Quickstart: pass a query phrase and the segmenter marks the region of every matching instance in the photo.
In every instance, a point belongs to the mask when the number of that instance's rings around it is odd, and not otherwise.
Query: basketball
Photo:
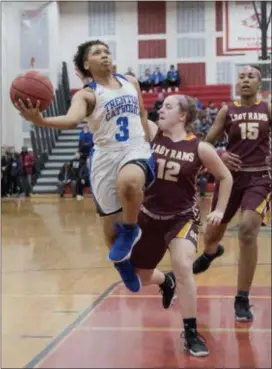
[[[12,83],[10,89],[10,97],[13,105],[20,99],[25,102],[28,97],[31,101],[34,107],[36,106],[38,99],[40,102],[39,110],[42,111],[46,110],[51,104],[53,100],[54,96],[54,89],[52,84],[48,77],[39,72],[31,70],[19,75]]]

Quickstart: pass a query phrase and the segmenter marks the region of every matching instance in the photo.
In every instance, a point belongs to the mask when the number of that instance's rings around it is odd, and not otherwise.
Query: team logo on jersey
[[[244,121],[249,120],[262,121],[267,122],[268,120],[268,115],[264,113],[254,112],[244,112],[246,113],[234,114],[230,114],[230,117],[233,122],[235,121],[246,120]]]
[[[189,162],[193,162],[195,156],[193,152],[188,152],[177,150],[169,149],[162,145],[154,144],[153,145],[152,150],[154,151],[153,152],[167,157],[171,159],[174,159]]]
[[[109,101],[104,105],[106,112],[106,121],[108,121],[114,117],[115,117],[124,113],[131,113],[137,115],[139,115],[139,105],[137,97],[132,95],[124,95],[122,96],[116,97],[113,99]]]

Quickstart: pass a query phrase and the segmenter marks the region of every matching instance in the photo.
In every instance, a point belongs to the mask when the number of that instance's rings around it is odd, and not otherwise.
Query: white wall
[[[20,70],[20,57],[19,53],[20,49],[19,40],[20,40],[19,33],[20,28],[19,9],[16,3],[8,3],[6,2],[2,4],[2,57],[1,67],[2,65],[2,102],[1,123],[2,139],[1,137],[2,144],[6,144],[10,146],[15,146],[16,149],[20,149],[22,145],[22,123],[18,113],[10,102],[9,93],[10,86],[13,79]]]
[[[15,146],[16,150],[20,150],[25,140],[30,137],[29,130],[29,125],[23,122],[17,111],[12,104],[9,97],[10,86],[17,75],[24,71],[21,68],[21,47],[20,42],[21,20],[21,12],[24,10],[33,10],[41,7],[46,3],[38,2],[3,2],[2,5],[2,51],[2,101],[1,122],[2,134],[1,143],[10,146]],[[37,69],[48,75],[54,86],[57,85],[60,68],[61,59],[59,53],[59,14],[57,2],[52,2],[46,8],[46,16],[48,16],[49,60],[48,68],[44,69]]]
[[[77,50],[78,45],[90,39],[88,32],[88,2],[60,2],[60,51],[61,59],[68,63],[69,76],[71,88],[79,88],[83,85],[77,77],[76,77],[74,72],[73,57]],[[104,36],[97,35],[97,38],[101,40],[116,42],[116,48],[117,60],[114,60],[118,67],[118,71],[123,72],[130,66],[135,70],[137,70],[137,59],[138,55],[137,36],[137,2],[116,2],[116,35]],[[120,43],[116,41],[120,39]]]

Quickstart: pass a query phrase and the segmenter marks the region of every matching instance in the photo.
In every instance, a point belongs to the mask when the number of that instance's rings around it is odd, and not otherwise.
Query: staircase
[[[81,129],[82,125],[78,125],[77,129],[62,130],[58,138],[55,148],[52,149],[51,155],[49,155],[48,160],[45,164],[44,168],[41,172],[41,174],[36,183],[33,189],[33,194],[41,194],[56,193],[57,189],[58,177],[59,171],[65,162],[70,162],[78,149],[79,141],[79,136]]]

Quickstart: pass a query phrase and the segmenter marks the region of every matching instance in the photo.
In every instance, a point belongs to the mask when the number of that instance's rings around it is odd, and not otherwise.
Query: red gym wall
[[[155,34],[166,35],[166,2],[162,1],[145,1],[143,2],[138,2],[137,6],[138,14],[138,35],[151,35]],[[152,39],[144,40],[138,40],[138,55],[139,59],[158,59],[167,57],[167,51],[166,38],[164,39],[156,40]],[[206,83],[205,70],[205,63],[179,63],[178,68],[179,72],[182,77],[182,85],[201,85]]]

